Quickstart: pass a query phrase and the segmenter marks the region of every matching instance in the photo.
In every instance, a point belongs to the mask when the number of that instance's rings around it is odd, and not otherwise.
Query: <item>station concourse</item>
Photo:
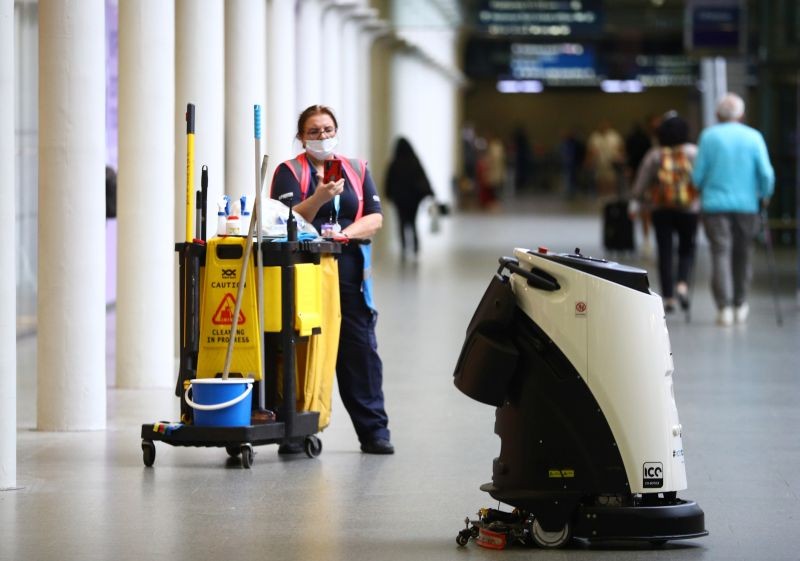
[[[397,454],[385,457],[362,455],[348,417],[335,394],[332,424],[321,434],[324,450],[318,459],[279,457],[274,446],[258,447],[253,468],[245,471],[221,449],[159,446],[154,467],[143,466],[138,428],[145,420],[175,417],[177,401],[170,389],[108,389],[108,427],[106,431],[53,433],[34,431],[35,359],[35,336],[20,341],[20,375],[19,490],[0,493],[0,558],[4,560],[210,559],[343,560],[562,559],[797,560],[800,446],[796,349],[800,334],[800,319],[791,292],[792,255],[778,251],[777,267],[784,325],[777,327],[764,250],[757,247],[751,316],[745,326],[717,327],[708,284],[708,248],[701,238],[691,323],[678,313],[667,318],[675,361],[674,383],[684,438],[689,489],[679,495],[696,500],[704,510],[710,536],[651,549],[649,545],[570,545],[566,550],[546,551],[515,546],[502,552],[455,545],[455,534],[480,507],[498,506],[477,487],[491,479],[492,460],[499,452],[499,439],[493,433],[494,409],[471,400],[453,387],[452,374],[471,314],[497,266],[497,258],[519,247],[548,246],[551,250],[605,256],[599,242],[600,221],[592,209],[579,209],[555,199],[534,197],[517,201],[500,214],[457,213],[443,221],[439,234],[425,233],[419,261],[402,264],[390,245],[375,265],[376,291],[380,312],[378,340],[384,363],[386,400]],[[619,260],[652,270],[654,264],[633,254]],[[109,316],[109,340],[113,342],[114,316]]]
[[[0,279],[0,561],[214,560],[222,558],[313,561],[539,559],[781,561],[800,560],[800,424],[798,202],[800,190],[800,25],[798,3],[781,0],[600,0],[581,2],[501,2],[481,0],[0,0],[0,261],[5,267]],[[716,121],[715,103],[728,90],[746,98],[746,122],[764,135],[777,179],[767,218],[775,238],[775,264],[757,239],[747,323],[718,327],[711,295],[709,243],[701,233],[691,291],[691,322],[679,310],[666,318],[674,361],[674,389],[683,433],[688,489],[678,494],[703,508],[709,536],[653,548],[648,544],[574,544],[552,551],[515,546],[501,552],[456,544],[456,535],[481,507],[499,507],[479,486],[492,480],[492,461],[500,452],[494,409],[464,396],[453,385],[453,373],[470,319],[501,258],[519,247],[595,256],[647,269],[652,290],[659,291],[654,257],[640,238],[634,253],[611,254],[602,247],[602,206],[625,191],[637,166],[630,158],[620,183],[600,182],[587,148],[594,129],[607,120],[621,136],[647,135],[647,122],[675,111],[689,122],[692,140]],[[177,448],[159,442],[154,466],[142,463],[141,424],[180,419],[175,389],[178,320],[175,243],[192,241],[190,150],[184,112],[191,103],[197,110],[195,184],[204,165],[211,176],[205,210],[215,217],[221,198],[254,194],[254,105],[264,108],[264,137],[255,158],[269,152],[268,173],[301,151],[296,123],[300,110],[317,103],[333,107],[340,121],[338,153],[367,160],[381,196],[394,142],[409,138],[429,177],[437,201],[452,211],[434,226],[428,198],[418,216],[422,253],[401,260],[393,204],[383,200],[384,226],[373,243],[377,333],[394,456],[364,454],[335,389],[331,425],[320,434],[324,449],[318,458],[280,456],[275,445],[258,446],[251,470],[219,448]],[[482,211],[476,208],[491,181],[478,181],[478,159],[506,149],[505,175]],[[114,213],[103,190],[103,168],[116,172]]]

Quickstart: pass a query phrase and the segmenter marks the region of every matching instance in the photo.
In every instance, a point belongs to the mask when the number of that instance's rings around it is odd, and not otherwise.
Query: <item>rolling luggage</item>
[[[603,211],[603,244],[605,249],[611,251],[633,251],[635,248],[634,229],[634,225],[632,220],[628,214],[628,202],[622,198],[605,204]]]

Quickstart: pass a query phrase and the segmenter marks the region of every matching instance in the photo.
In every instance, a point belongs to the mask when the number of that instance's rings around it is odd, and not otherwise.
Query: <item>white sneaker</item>
[[[653,261],[653,247],[649,241],[650,240],[646,240],[642,247],[642,251],[641,255],[643,260],[649,261]]]
[[[732,325],[734,321],[734,311],[732,307],[728,306],[722,308],[718,311],[717,318],[717,324],[721,326],[727,327]]]
[[[739,306],[735,308],[735,319],[736,323],[745,323],[749,314],[749,305],[746,303],[744,303]]]

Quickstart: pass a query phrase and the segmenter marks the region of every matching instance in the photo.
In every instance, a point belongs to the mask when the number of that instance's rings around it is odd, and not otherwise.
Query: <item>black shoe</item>
[[[284,455],[295,454],[299,454],[304,452],[304,448],[302,442],[288,442],[280,445],[278,449],[278,454]]]
[[[377,440],[366,442],[361,444],[361,451],[368,454],[384,454],[382,455],[394,454],[394,448],[390,441],[386,439],[375,439]]]
[[[685,313],[690,307],[689,292],[688,285],[685,281],[679,281],[677,285],[675,290],[680,307]]]
[[[690,302],[688,296],[688,294],[682,294],[678,293],[677,296],[679,304],[681,308],[684,312],[689,310],[690,306]]]

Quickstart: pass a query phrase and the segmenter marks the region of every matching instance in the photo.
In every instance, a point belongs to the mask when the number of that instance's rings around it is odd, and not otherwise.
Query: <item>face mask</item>
[[[331,156],[338,143],[338,138],[334,136],[335,137],[317,140],[306,140],[306,152],[316,159],[319,160],[324,160]]]

